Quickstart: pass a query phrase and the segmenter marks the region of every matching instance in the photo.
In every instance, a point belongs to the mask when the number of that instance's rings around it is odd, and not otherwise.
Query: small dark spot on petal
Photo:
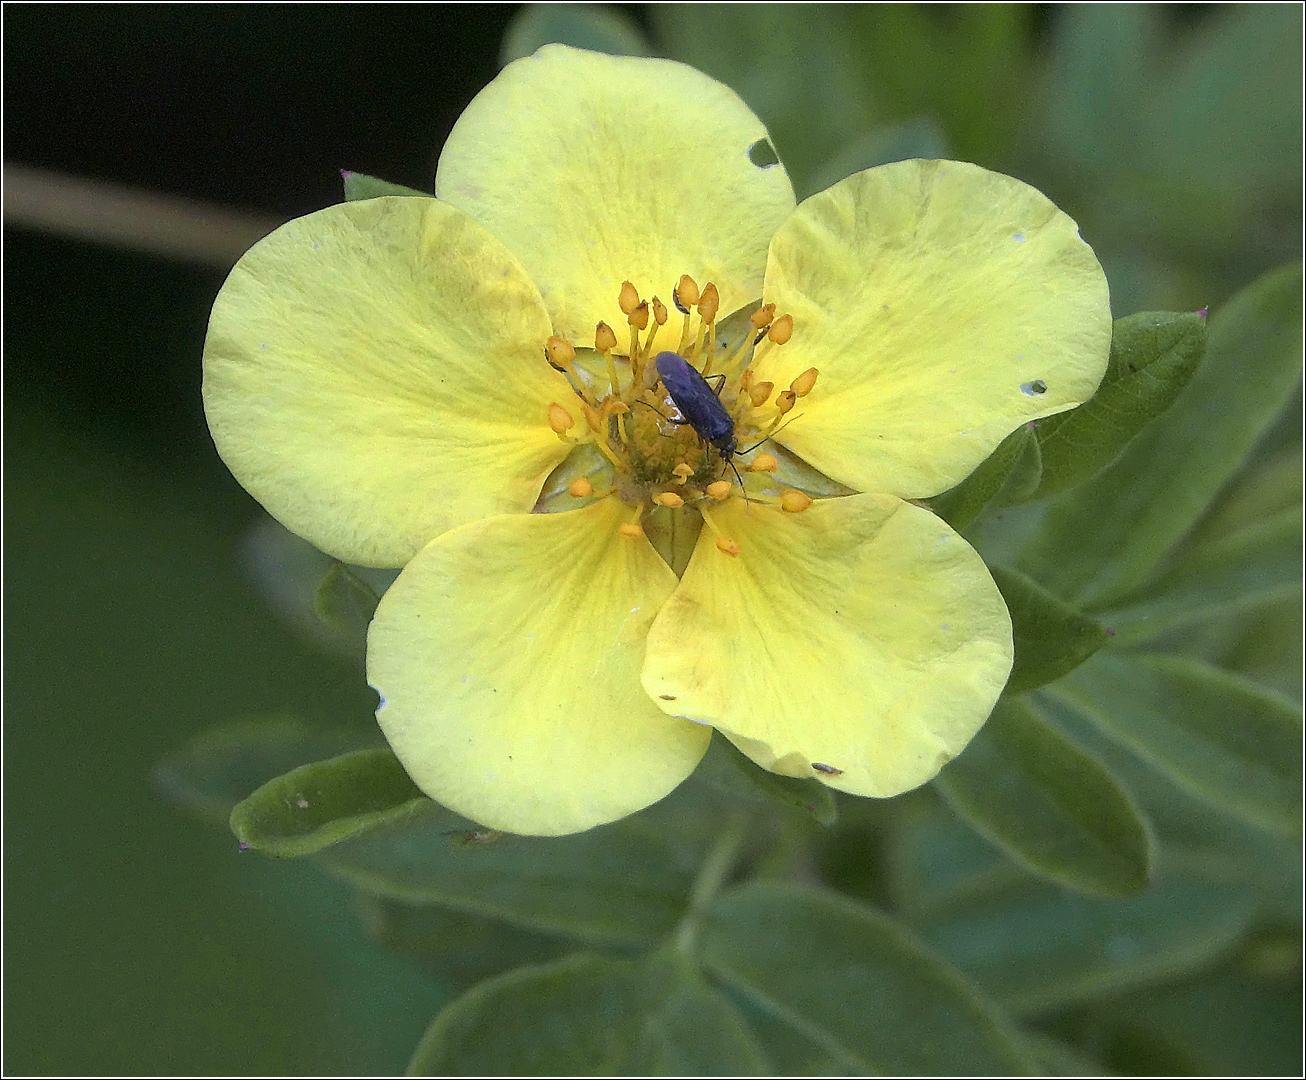
[[[841,775],[844,771],[838,768],[819,762],[814,762],[810,764],[814,770],[830,775]]]
[[[1037,396],[1046,392],[1048,388],[1046,382],[1040,379],[1035,379],[1020,386],[1021,391],[1028,396]]]
[[[748,150],[748,156],[751,163],[760,168],[769,168],[779,163],[779,158],[768,139],[760,139],[752,144]]]
[[[671,701],[677,700],[675,695],[659,695],[660,700]]]

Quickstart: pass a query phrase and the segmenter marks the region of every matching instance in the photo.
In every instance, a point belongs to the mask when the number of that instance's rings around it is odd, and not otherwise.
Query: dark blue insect
[[[669,395],[686,422],[691,425],[701,438],[718,449],[723,460],[733,466],[732,459],[739,445],[734,433],[734,422],[717,395],[700,372],[676,352],[665,351],[658,354],[656,361],[657,370]]]

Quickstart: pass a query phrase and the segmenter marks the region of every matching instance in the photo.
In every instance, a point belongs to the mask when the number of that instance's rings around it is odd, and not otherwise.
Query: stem
[[[741,812],[734,812],[715,841],[704,862],[692,887],[689,899],[689,909],[677,928],[674,937],[675,948],[685,953],[692,953],[696,943],[696,938],[710,905],[728,877],[734,865],[747,831],[748,816]]]

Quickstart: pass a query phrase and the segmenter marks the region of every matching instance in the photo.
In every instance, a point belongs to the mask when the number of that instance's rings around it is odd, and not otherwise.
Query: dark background
[[[241,533],[262,513],[226,473],[206,433],[199,393],[205,320],[225,273],[5,227],[5,1071],[26,1074],[397,1073],[443,998],[408,960],[383,953],[364,938],[348,890],[306,867],[240,853],[231,834],[169,808],[150,785],[153,765],[205,727],[244,715],[287,710],[322,724],[365,714],[370,706],[357,669],[322,653],[271,617],[237,556]],[[5,160],[291,218],[339,200],[342,166],[428,188],[440,145],[465,104],[497,71],[498,45],[514,6],[304,5],[4,5]]]

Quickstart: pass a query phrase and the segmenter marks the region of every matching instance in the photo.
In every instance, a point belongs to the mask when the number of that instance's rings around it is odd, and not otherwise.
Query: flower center
[[[758,489],[771,483],[748,484],[745,475],[775,472],[777,460],[765,452],[743,460],[782,426],[797,400],[812,391],[818,370],[807,369],[777,394],[773,382],[756,380],[751,363],[793,337],[793,316],[777,313],[773,304],[744,309],[718,321],[719,292],[710,281],[701,289],[689,275],[682,275],[671,293],[679,321],[657,296],[645,301],[631,282],[623,282],[618,303],[628,322],[623,335],[601,321],[596,328],[593,353],[582,354],[561,338],[551,337],[545,345],[546,360],[569,379],[586,423],[578,429],[569,408],[554,402],[548,409],[548,424],[565,442],[592,442],[613,467],[613,486],[598,492],[587,479],[575,482],[567,489],[574,498],[619,497],[632,507],[632,519],[620,529],[624,536],[640,536],[644,512],[657,506],[675,513],[697,513],[717,536],[717,547],[728,555],[739,555],[739,545],[715,529],[709,508],[737,493],[737,483],[749,501],[775,504],[792,513],[806,509],[812,501],[797,490],[768,495]]]

